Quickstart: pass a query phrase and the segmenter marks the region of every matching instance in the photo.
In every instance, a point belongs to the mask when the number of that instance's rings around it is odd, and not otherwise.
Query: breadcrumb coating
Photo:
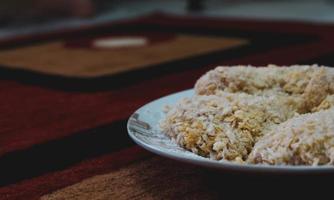
[[[218,67],[208,72],[197,81],[195,85],[195,90],[198,95],[210,95],[214,94],[218,91],[224,91],[233,93],[240,92],[257,95],[279,95],[277,94],[299,97],[304,100],[301,104],[300,112],[309,112],[313,107],[317,105],[329,95],[334,93],[334,70],[328,67],[313,65],[303,65],[283,66],[269,65],[266,67],[240,66],[224,67]]]
[[[165,133],[176,139],[177,143],[183,147],[197,154],[217,160],[224,159],[234,161],[244,161],[247,157],[256,141],[260,138],[265,130],[269,130],[272,125],[283,122],[297,114],[295,103],[292,98],[288,97],[274,96],[269,97],[255,96],[243,93],[228,93],[220,91],[216,95],[202,96],[196,96],[181,100],[177,105],[167,112],[166,119],[163,121],[161,126]]]
[[[246,162],[253,163],[258,163],[274,165],[334,165],[334,108],[331,109],[314,113],[309,113],[290,119],[285,122],[280,124],[272,130],[265,134],[255,145]]]
[[[195,84],[195,96],[183,99],[166,111],[166,117],[161,123],[162,130],[182,147],[199,155],[216,160],[227,160],[240,163],[283,165],[316,165],[333,164],[334,148],[334,124],[334,99],[334,70],[328,67],[313,65],[304,65],[282,66],[269,65],[265,67],[242,66],[218,67],[202,76]]]

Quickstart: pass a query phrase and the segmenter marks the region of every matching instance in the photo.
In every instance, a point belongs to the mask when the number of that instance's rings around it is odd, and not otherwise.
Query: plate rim
[[[181,154],[166,152],[159,148],[154,145],[148,144],[141,140],[135,136],[135,131],[130,128],[130,120],[133,118],[134,114],[140,113],[144,108],[148,107],[153,104],[168,98],[175,95],[179,95],[183,93],[194,91],[194,89],[187,89],[167,95],[161,97],[147,103],[136,110],[129,118],[127,122],[127,128],[128,134],[133,141],[138,145],[151,152],[160,156],[168,158],[182,162],[193,164],[199,166],[207,167],[215,169],[229,170],[236,171],[258,172],[283,173],[326,173],[330,172],[334,173],[334,166],[300,166],[278,165],[272,165],[250,164],[239,164],[224,160],[217,161],[202,157],[200,157],[204,159],[195,159]],[[163,134],[162,132],[159,133]]]

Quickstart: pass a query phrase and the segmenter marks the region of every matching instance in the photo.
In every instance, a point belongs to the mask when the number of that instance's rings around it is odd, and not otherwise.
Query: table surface
[[[224,171],[219,172],[184,164],[154,155],[135,145],[127,135],[126,124],[128,117],[138,108],[148,102],[162,96],[192,87],[197,78],[206,71],[217,65],[251,64],[258,65],[276,64],[280,65],[317,63],[327,65],[334,65],[334,37],[334,25],[294,22],[264,21],[195,17],[183,17],[175,15],[154,14],[129,20],[85,27],[78,29],[64,29],[45,34],[36,34],[8,39],[0,41],[0,118],[0,199],[158,199],[174,199],[179,197],[193,199],[215,199],[225,195],[239,196],[233,189],[241,186],[246,193],[257,191],[259,187],[270,191],[278,187],[286,191],[293,191],[296,185],[308,183],[305,188],[323,184],[323,178],[333,178],[329,175],[313,177],[315,181],[310,181],[312,177],[276,176],[266,176],[258,174],[241,174]],[[114,41],[127,38],[139,39],[139,44],[126,47],[115,46]]]

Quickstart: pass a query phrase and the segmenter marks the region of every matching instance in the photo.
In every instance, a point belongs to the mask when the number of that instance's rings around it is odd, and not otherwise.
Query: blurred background
[[[30,33],[40,32],[62,28],[71,27],[108,22],[115,20],[132,18],[154,12],[161,12],[182,15],[216,16],[244,18],[251,18],[267,20],[283,20],[306,21],[328,23],[334,22],[334,0],[139,0],[38,0],[27,0],[23,1],[17,0],[3,0],[0,4],[0,37],[4,37],[10,35],[20,35]]]

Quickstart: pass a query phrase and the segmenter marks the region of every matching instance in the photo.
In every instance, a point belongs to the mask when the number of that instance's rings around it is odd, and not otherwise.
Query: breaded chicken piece
[[[197,154],[217,160],[224,159],[233,161],[242,162],[246,159],[256,141],[263,135],[263,132],[270,129],[272,125],[281,123],[296,115],[296,105],[293,98],[277,96],[266,97],[262,96],[255,96],[243,93],[230,93],[219,91],[215,95],[203,96],[196,95],[191,98],[184,99],[166,113],[166,117],[162,122],[161,127],[166,134],[175,139],[179,145]]]
[[[245,92],[249,94],[264,95],[269,96],[273,94],[275,95],[292,96],[298,97],[303,101],[299,103],[302,107],[299,108],[300,112],[308,112],[318,105],[329,95],[334,93],[334,69],[326,67],[314,65],[310,66],[306,65],[295,65],[288,67],[284,66],[280,67],[273,65],[269,65],[266,67],[238,66],[226,67],[218,67],[208,72],[199,79],[195,85],[195,90],[198,95],[209,95],[214,94],[218,91],[225,91],[234,93],[239,92]]]
[[[276,127],[263,136],[255,145],[247,161],[250,163],[276,165],[334,165],[334,108],[314,113],[304,114],[294,118],[292,118],[281,124]]]

